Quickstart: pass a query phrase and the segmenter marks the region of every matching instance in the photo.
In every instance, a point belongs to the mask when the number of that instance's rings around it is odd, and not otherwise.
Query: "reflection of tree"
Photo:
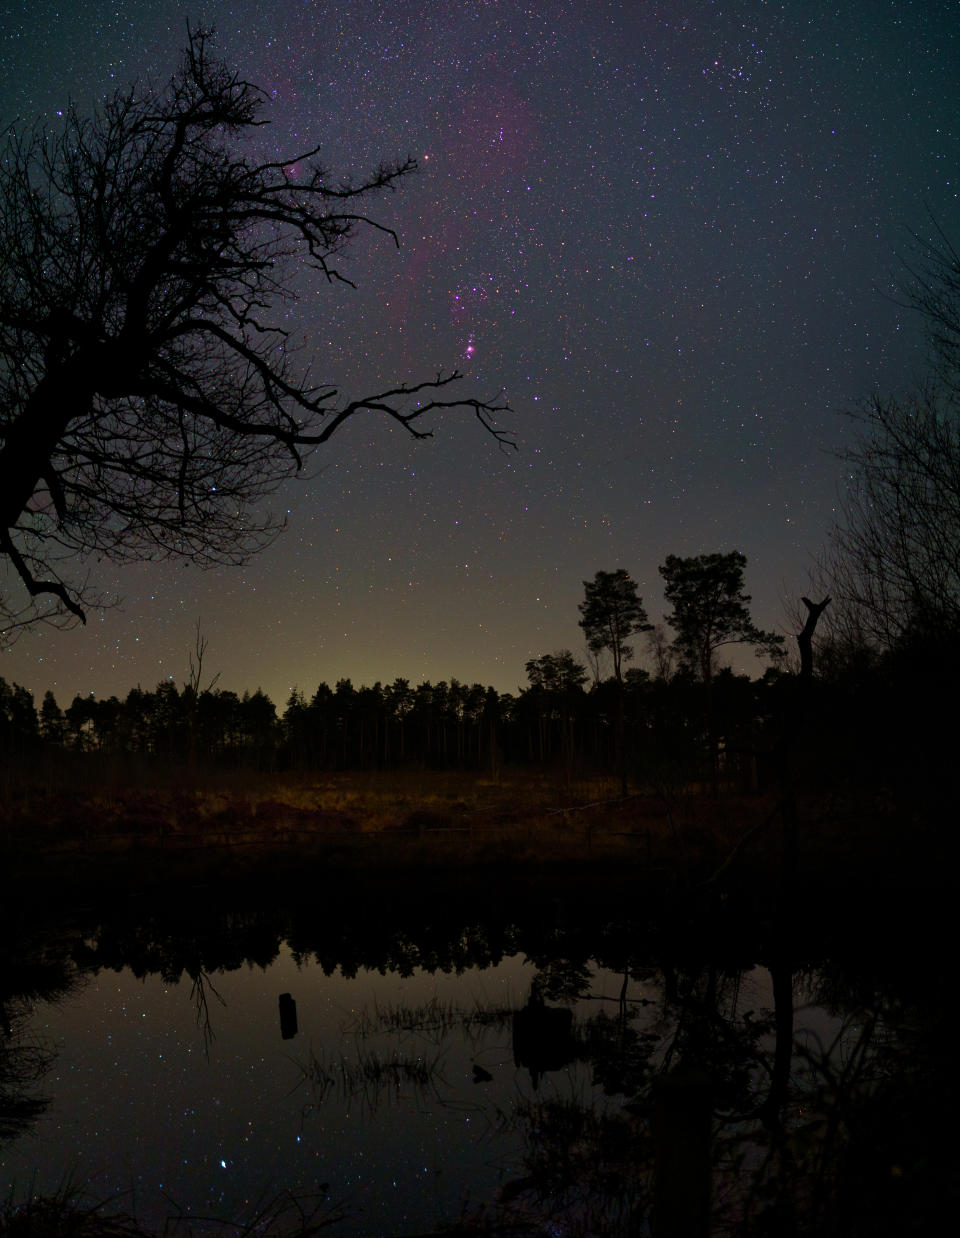
[[[451,878],[451,890],[435,886],[428,901],[416,887],[333,891],[318,910],[315,899],[289,899],[282,910],[218,908],[212,900],[190,911],[146,909],[87,926],[47,949],[46,965],[62,964],[57,974],[131,964],[138,975],[191,976],[202,1025],[212,1011],[208,978],[249,958],[263,966],[286,939],[296,959],[349,973],[368,968],[408,975],[415,970],[458,972],[520,954],[537,966],[536,986],[545,1003],[574,1008],[573,1058],[590,1064],[594,1090],[567,1096],[548,1084],[513,1108],[510,1118],[526,1149],[526,1162],[502,1194],[503,1212],[522,1218],[563,1215],[566,1235],[631,1232],[654,1207],[658,1129],[654,1120],[664,1081],[698,1073],[710,1082],[711,1231],[719,1236],[865,1235],[935,1231],[934,1207],[959,1202],[948,1145],[934,1142],[934,1122],[949,1130],[956,1095],[939,972],[929,961],[934,937],[927,933],[922,951],[871,919],[869,940],[846,925],[834,930],[833,960],[821,946],[810,946],[802,961],[767,921],[739,927],[715,907],[699,920],[654,907],[646,920],[613,917],[610,885],[560,908],[555,886],[527,888],[514,900],[488,883],[486,896],[500,904],[486,921]],[[460,1032],[461,1015],[423,1011],[438,1039]],[[409,1033],[412,1015],[404,1014],[395,1027]],[[765,969],[746,968],[760,954]]]
[[[9,952],[0,963],[0,1145],[18,1138],[46,1111],[50,1101],[38,1091],[41,1081],[53,1064],[56,1053],[27,1032],[27,1025],[35,1005],[41,1001],[55,1000],[69,991],[77,981],[74,970],[64,958],[45,958],[42,951],[12,935],[6,938]]]
[[[593,974],[591,967],[585,961],[562,958],[548,958],[540,963],[534,986],[536,992],[541,998],[553,1001],[573,1001],[589,992]]]
[[[824,1039],[809,1033],[799,1042],[797,1055],[802,1072],[782,1118],[785,1164],[795,1163],[809,1194],[812,1219],[821,1223],[823,1233],[864,1234],[924,1234],[938,1232],[943,1215],[955,1215],[960,1196],[955,1167],[955,1116],[958,1094],[945,1008],[939,1006],[936,988],[922,995],[919,1003],[887,988],[846,1003],[846,1012],[832,1036]]]
[[[615,1016],[602,1009],[577,1028],[579,1054],[592,1062],[594,1083],[623,1104],[534,1098],[515,1109],[515,1120],[527,1130],[525,1170],[502,1194],[508,1216],[562,1217],[568,1234],[619,1233],[616,1224],[652,1222],[652,1234],[755,1236],[869,1236],[936,1233],[935,1217],[960,1203],[949,1142],[932,1132],[950,1129],[957,1093],[935,1013],[894,996],[895,977],[873,988],[822,972],[795,973],[779,952],[768,969],[762,1008],[752,1010],[742,994],[743,973],[707,964],[644,973],[644,992],[660,994],[658,1002],[629,1004]],[[711,1096],[703,1169],[711,1198],[709,1215],[696,1220],[697,1167],[691,1131],[701,1122],[700,1098]],[[805,1004],[815,1004],[828,1031],[818,1036],[801,1017]],[[683,1155],[671,1165],[668,1154],[679,1147]]]
[[[45,1112],[50,1100],[39,1094],[36,1088],[55,1060],[55,1052],[27,1038],[22,1026],[26,1011],[6,1013],[3,1036],[0,1042],[0,1146],[22,1135]]]
[[[534,982],[526,1005],[513,1013],[512,1026],[513,1054],[515,1067],[529,1070],[534,1089],[538,1087],[539,1079],[544,1073],[563,1069],[573,1059],[576,1049],[572,1032],[573,1013],[569,1008],[547,1006],[538,985]]]
[[[551,1097],[536,1101],[521,1100],[514,1109],[513,1121],[525,1137],[524,1175],[507,1182],[500,1192],[500,1229],[495,1226],[487,1232],[502,1233],[522,1232],[505,1226],[526,1220],[533,1234],[558,1232],[568,1235],[621,1235],[635,1232],[633,1224],[644,1216],[649,1175],[644,1169],[649,1159],[649,1144],[628,1113],[604,1113],[576,1101]],[[543,1228],[544,1223],[554,1222],[558,1228]]]
[[[208,994],[212,994],[222,1008],[227,1004],[214,985],[208,974],[200,969],[190,975],[192,984],[190,997],[195,1007],[197,1025],[202,1033],[205,1053],[209,1056],[210,1049],[215,1039],[215,1035],[210,1014]]]

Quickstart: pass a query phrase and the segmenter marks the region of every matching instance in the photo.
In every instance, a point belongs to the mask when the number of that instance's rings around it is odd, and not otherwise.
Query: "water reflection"
[[[281,993],[278,1000],[281,1034],[282,1040],[290,1040],[295,1038],[299,1029],[297,1016],[296,1003],[290,993]]]
[[[319,1201],[336,1234],[351,1235],[425,1234],[456,1220],[465,1230],[564,1234],[749,1235],[922,1233],[956,1200],[951,1141],[932,1132],[950,1128],[955,1098],[943,1004],[925,969],[930,961],[880,941],[876,952],[804,949],[778,925],[687,925],[684,933],[622,917],[534,915],[483,922],[465,915],[392,916],[389,931],[360,919],[326,919],[284,911],[207,910],[204,921],[152,912],[84,923],[10,954],[21,961],[5,970],[0,1088],[3,1179],[15,1190],[53,1190],[71,1172],[101,1197],[117,1194],[144,1223],[159,1228],[172,1217],[252,1218],[282,1191]]]

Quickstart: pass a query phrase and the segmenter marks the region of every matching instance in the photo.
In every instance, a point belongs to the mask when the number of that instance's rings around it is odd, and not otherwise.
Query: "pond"
[[[930,1134],[954,1087],[940,1071],[944,1024],[937,995],[902,971],[902,952],[891,947],[801,951],[781,924],[730,921],[721,908],[649,909],[525,896],[519,905],[407,899],[402,907],[272,906],[123,907],[108,916],[87,911],[20,935],[4,983],[4,1036],[0,1080],[0,1185],[10,1203],[74,1189],[89,1201],[106,1200],[153,1232],[219,1223],[248,1232],[302,1227],[301,1217],[347,1238],[430,1234],[458,1222],[465,1232],[576,1234],[922,1233],[951,1193],[950,1149]]]

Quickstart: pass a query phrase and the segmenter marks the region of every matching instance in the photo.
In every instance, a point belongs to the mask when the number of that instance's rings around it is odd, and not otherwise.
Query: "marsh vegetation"
[[[97,913],[89,906],[25,935],[23,918],[6,916],[10,957],[36,961],[19,973],[4,969],[5,1061],[15,1062],[19,1044],[40,1046],[48,1056],[13,1091],[34,1098],[0,1152],[10,1192],[3,1225],[9,1233],[44,1233],[43,1208],[68,1208],[77,1232],[204,1232],[213,1216],[230,1232],[311,1232],[322,1225],[346,1236],[447,1232],[612,1235],[646,1230],[743,1236],[923,1233],[939,1209],[957,1203],[950,1146],[939,1134],[955,1102],[941,975],[944,958],[936,906],[888,905],[878,917],[868,902],[809,906],[801,917],[678,896],[637,900],[628,884],[589,889],[560,904],[549,890],[502,893],[496,903],[462,890],[430,898],[430,880],[376,908],[343,891],[322,900],[294,890],[282,905],[238,906],[224,890],[188,911],[142,895]],[[281,1036],[277,992],[293,994],[300,1028],[292,1039]],[[68,1179],[84,1189],[57,1195]]]

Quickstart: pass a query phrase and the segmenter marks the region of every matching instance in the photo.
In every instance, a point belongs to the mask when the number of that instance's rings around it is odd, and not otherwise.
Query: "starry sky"
[[[468,414],[438,422],[434,439],[419,443],[370,417],[350,423],[276,499],[289,512],[287,533],[246,567],[203,572],[184,564],[92,565],[92,580],[121,598],[118,607],[91,613],[86,630],[30,632],[0,656],[0,676],[67,704],[77,692],[102,696],[185,678],[197,623],[208,643],[204,668],[233,690],[263,688],[281,707],[295,685],[310,695],[319,682],[463,679],[515,692],[528,659],[561,647],[583,652],[577,605],[595,571],[628,568],[655,622],[664,612],[658,566],[667,555],[742,550],[757,623],[790,632],[785,602],[803,592],[836,510],[842,467],[836,456],[853,431],[845,412],[868,391],[909,387],[926,366],[922,323],[894,300],[914,234],[960,234],[960,4],[953,0],[666,2],[294,0],[112,0],[8,0],[0,9],[0,118],[54,121],[71,97],[86,109],[135,78],[167,79],[177,65],[188,19],[216,27],[215,52],[268,93],[268,149],[286,157],[319,143],[331,170],[360,174],[385,158],[415,155],[420,171],[372,212],[401,235],[400,251],[374,234],[361,235],[341,266],[358,289],[304,281],[293,324],[320,374],[350,398],[460,367],[464,393],[488,397],[505,388],[519,451],[505,455]],[[761,669],[749,655],[736,668]]]

